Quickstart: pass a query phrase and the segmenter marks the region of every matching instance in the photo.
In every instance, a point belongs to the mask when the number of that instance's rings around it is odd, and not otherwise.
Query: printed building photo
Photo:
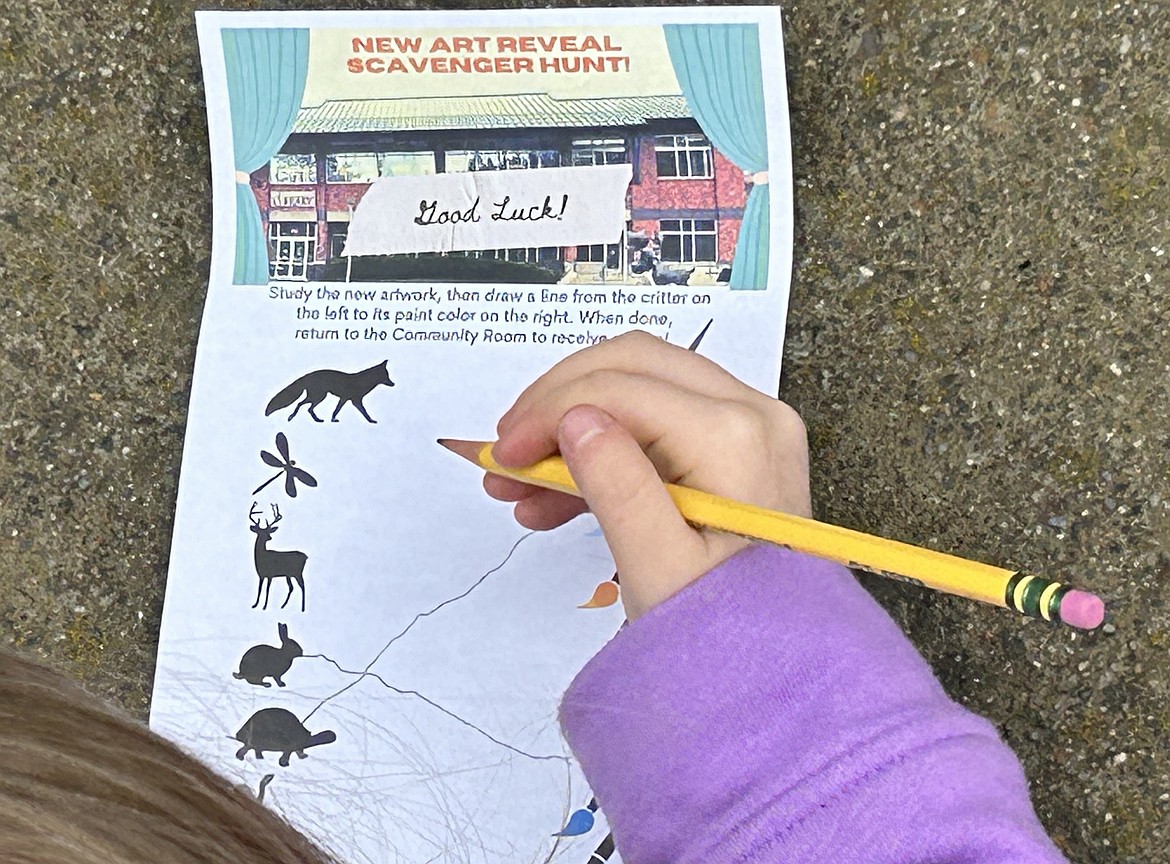
[[[535,29],[521,39],[511,29],[456,36],[441,30],[402,31],[396,35],[340,30],[228,31],[224,39],[235,151],[237,243],[233,281],[243,286],[279,281],[441,281],[726,285],[732,290],[766,290],[770,236],[767,120],[757,27],[753,23],[607,27],[604,32]],[[507,244],[479,243],[420,249],[393,239],[371,246],[362,227],[375,190],[421,187],[392,179],[475,172],[558,170],[556,177],[593,167],[629,166],[630,180],[624,198],[612,197],[614,237],[598,243],[608,230],[586,232],[588,244],[573,246],[569,229],[549,243],[522,244],[526,233],[509,234]],[[511,54],[519,43],[541,42],[593,47],[594,55],[534,59]],[[595,189],[592,177],[574,174],[580,189]],[[461,44],[482,52],[476,56],[451,53]],[[407,215],[393,208],[383,220]]]
[[[532,265],[565,282],[657,281],[661,284],[712,284],[729,270],[747,193],[744,173],[713,147],[692,116],[682,95],[560,99],[544,94],[329,101],[301,111],[282,150],[250,177],[270,246],[272,278],[286,280],[344,280],[348,263],[342,255],[351,214],[369,185],[380,177],[476,171],[518,170],[627,163],[633,165],[633,180],[627,194],[627,229],[610,244],[561,248],[535,247],[466,252],[462,255]],[[525,268],[508,268],[516,281],[524,281]],[[387,262],[381,278],[394,278],[396,268]],[[452,279],[462,274],[456,262],[449,262]],[[364,278],[379,278],[375,268],[364,268]]]

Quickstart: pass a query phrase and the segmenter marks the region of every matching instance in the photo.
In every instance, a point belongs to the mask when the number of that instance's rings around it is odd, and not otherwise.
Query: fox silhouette
[[[388,373],[388,360],[361,371],[349,373],[328,369],[314,371],[300,377],[276,394],[267,405],[265,416],[293,404],[303,393],[303,398],[298,402],[288,420],[292,420],[302,406],[308,404],[308,413],[316,422],[324,422],[313,410],[331,393],[339,399],[331,417],[331,422],[337,422],[340,409],[349,401],[369,423],[376,423],[363,406],[363,399],[378,385],[395,386]]]

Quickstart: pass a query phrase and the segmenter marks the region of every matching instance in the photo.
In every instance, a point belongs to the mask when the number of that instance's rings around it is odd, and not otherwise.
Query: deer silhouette
[[[280,608],[285,608],[292,596],[294,579],[301,591],[302,599],[301,611],[305,612],[305,590],[303,572],[308,556],[301,551],[277,551],[268,549],[267,544],[276,530],[276,525],[282,517],[276,504],[272,505],[274,517],[271,521],[266,520],[262,528],[259,518],[261,512],[253,501],[249,516],[251,526],[250,530],[257,535],[254,548],[254,560],[258,581],[257,596],[252,608],[256,608],[260,603],[260,593],[264,591],[264,603],[262,608],[266,610],[273,578],[284,577],[288,585],[288,593]]]

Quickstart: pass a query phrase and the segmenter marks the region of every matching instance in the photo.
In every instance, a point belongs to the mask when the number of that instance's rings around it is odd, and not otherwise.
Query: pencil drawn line
[[[304,657],[323,659],[335,666],[342,674],[372,677],[388,689],[400,695],[414,696],[449,717],[473,730],[497,745],[524,757],[538,761],[568,761],[568,757],[560,754],[544,755],[532,754],[499,739],[431,699],[418,691],[399,688],[389,683],[377,673],[348,670],[344,668],[335,660],[323,654],[315,654]]]
[[[562,825],[567,820],[573,798],[572,785],[572,775],[571,766],[566,759],[566,794],[562,817]],[[554,835],[553,843],[551,848],[547,854],[540,862],[540,864],[550,864],[556,856],[561,844],[563,837],[558,835]]]
[[[482,584],[490,576],[505,566],[521,543],[536,531],[530,531],[516,540],[506,556],[500,563],[483,574],[463,592],[440,603],[430,610],[416,614],[409,624],[400,632],[389,640],[386,644],[365,667],[361,675],[340,689],[323,699],[302,719],[302,723],[307,721],[322,707],[330,701],[353,687],[363,679],[369,671],[392,645],[407,634],[418,621],[436,613],[446,606],[466,597]]]

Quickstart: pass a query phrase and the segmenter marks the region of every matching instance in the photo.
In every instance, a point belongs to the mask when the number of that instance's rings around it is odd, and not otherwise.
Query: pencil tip
[[[445,448],[475,464],[479,464],[479,454],[483,446],[483,442],[472,441],[450,438],[441,438],[436,441]]]

